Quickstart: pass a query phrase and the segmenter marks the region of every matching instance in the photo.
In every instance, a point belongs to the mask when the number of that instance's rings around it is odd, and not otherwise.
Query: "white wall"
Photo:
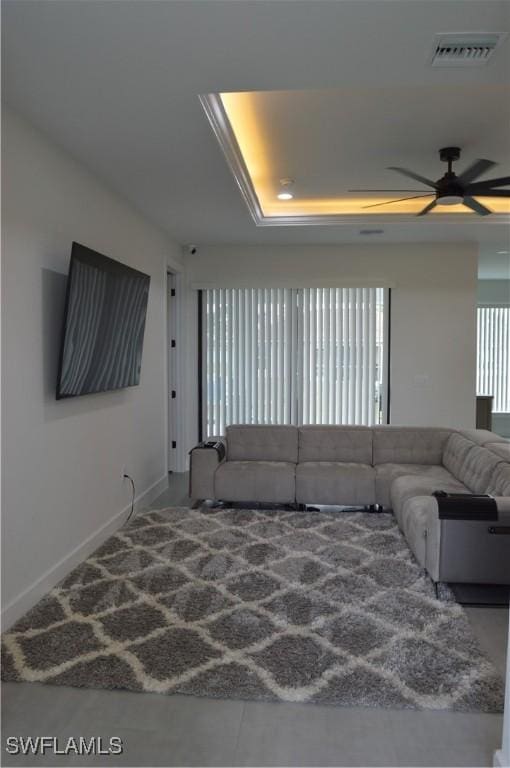
[[[82,559],[110,529],[120,524],[130,499],[130,484],[120,478],[123,466],[132,475],[144,502],[164,487],[167,476],[165,429],[166,396],[165,321],[166,304],[165,279],[167,259],[181,263],[181,251],[126,203],[105,189],[93,176],[19,118],[4,109],[2,122],[3,220],[2,342],[3,394],[3,589],[4,621],[8,623],[24,612],[76,562]],[[56,402],[55,387],[65,285],[73,239],[150,274],[151,280],[140,387]]]
[[[391,420],[394,424],[475,426],[475,399],[477,248],[475,244],[401,244],[397,245],[376,245],[245,247],[201,247],[187,262],[191,286],[316,286],[377,284],[392,285],[391,396]]]

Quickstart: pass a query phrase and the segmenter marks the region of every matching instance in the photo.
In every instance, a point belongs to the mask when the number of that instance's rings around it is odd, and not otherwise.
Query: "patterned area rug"
[[[435,600],[432,585],[412,556],[391,514],[173,508],[142,514],[106,542],[5,635],[2,671],[3,680],[34,681],[66,685],[228,697],[391,707],[493,711],[502,711],[503,683],[492,665],[480,651],[463,610],[455,603]]]

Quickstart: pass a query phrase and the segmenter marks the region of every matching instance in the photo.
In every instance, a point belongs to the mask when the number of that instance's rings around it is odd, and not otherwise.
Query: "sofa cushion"
[[[510,496],[510,464],[505,462],[500,462],[496,467],[491,477],[486,489],[486,493],[496,496]]]
[[[284,425],[234,425],[226,427],[227,447],[227,461],[279,461],[296,463],[298,459],[298,432],[297,427]]]
[[[461,465],[455,475],[463,484],[467,486],[472,493],[486,493],[492,476],[498,464],[501,463],[501,459],[492,452],[478,445],[475,445],[467,452]]]
[[[296,468],[296,502],[304,504],[344,505],[354,506],[361,505],[370,505],[375,503],[375,472],[373,467],[367,464],[358,463],[320,462],[304,462],[298,464]]]
[[[295,503],[295,464],[288,462],[252,461],[226,461],[219,465],[215,473],[214,483],[216,499],[228,501],[241,501]]]
[[[496,443],[489,443],[485,445],[485,449],[486,448],[496,455],[505,462],[510,463],[510,441],[503,441]]]
[[[332,462],[356,462],[368,464],[372,464],[372,431],[369,427],[333,426],[303,426],[298,429],[299,435],[298,439],[299,447],[298,457],[299,462],[327,461]]]
[[[510,496],[510,441],[504,441],[496,443],[489,443],[484,446],[496,456],[502,460],[495,469],[488,484],[486,492],[495,496]]]
[[[391,507],[391,486],[395,479],[403,475],[417,475],[437,478],[438,488],[442,482],[452,480],[452,475],[442,466],[436,465],[414,464],[405,464],[388,463],[375,465],[376,478],[375,476],[376,503],[386,507]]]
[[[485,446],[489,443],[494,443],[505,442],[505,438],[491,431],[483,429],[467,429],[463,430],[458,430],[459,434],[476,444],[481,446]]]
[[[454,432],[449,438],[445,446],[443,454],[442,463],[454,477],[459,478],[462,471],[462,467],[470,450],[474,447],[474,443],[463,436]]]
[[[385,426],[373,428],[373,464],[392,463],[405,463],[441,465],[444,447],[452,431],[440,428],[416,427],[399,427]]]
[[[415,496],[431,496],[434,491],[439,490],[443,490],[450,493],[470,493],[469,489],[464,485],[452,476],[449,480],[445,480],[440,482],[434,477],[428,477],[417,475],[406,475],[398,478],[394,481],[391,487],[391,497],[392,507],[399,526],[402,528],[403,524],[402,517],[402,511],[404,506],[407,501]]]

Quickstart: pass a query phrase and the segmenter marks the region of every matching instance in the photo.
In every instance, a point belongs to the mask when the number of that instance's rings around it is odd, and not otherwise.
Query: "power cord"
[[[129,522],[132,517],[134,512],[135,492],[135,484],[131,476],[125,473],[123,477],[129,480],[131,484],[132,488],[132,495],[131,508],[128,516],[125,522],[126,525]]]

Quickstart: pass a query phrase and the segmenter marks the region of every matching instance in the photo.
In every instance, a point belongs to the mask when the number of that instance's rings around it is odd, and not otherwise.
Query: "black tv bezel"
[[[74,264],[80,257],[80,253],[87,255],[87,263],[112,273],[123,274],[129,273],[147,281],[148,286],[144,325],[144,337],[150,287],[150,276],[140,271],[77,242],[73,240],[71,251],[69,271],[67,279],[66,292],[62,325],[56,388],[56,400],[62,400],[94,395],[109,392],[114,392],[138,386],[140,382],[119,387],[108,388],[77,394],[63,394],[60,390],[66,334],[72,277]]]

